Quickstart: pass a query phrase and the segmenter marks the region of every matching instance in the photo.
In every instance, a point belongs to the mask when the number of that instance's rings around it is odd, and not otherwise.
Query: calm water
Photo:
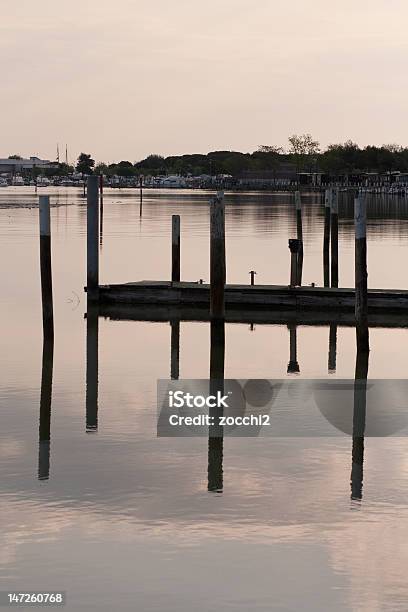
[[[76,190],[47,190],[52,197],[53,264],[56,329],[53,374],[49,479],[38,480],[42,337],[38,249],[38,210],[32,189],[0,189],[0,254],[2,345],[0,356],[0,449],[1,501],[0,590],[67,590],[69,611],[139,610],[149,612],[311,610],[358,611],[407,610],[408,593],[406,570],[408,562],[408,440],[404,438],[366,438],[363,501],[350,500],[351,439],[347,437],[224,439],[223,492],[208,492],[206,439],[157,439],[155,414],[156,380],[170,376],[170,324],[99,320],[99,406],[97,431],[86,431],[86,303],[84,298],[86,218],[84,201]],[[101,282],[169,278],[171,214],[182,215],[182,280],[209,279],[208,195],[201,192],[146,192],[142,220],[139,216],[139,201],[134,191],[107,191],[105,195],[103,243],[101,253]],[[248,283],[250,269],[256,270],[258,283],[289,283],[288,238],[295,236],[295,217],[288,195],[240,194],[226,197],[228,281]],[[226,326],[226,378],[285,378],[289,359],[289,331],[286,325]],[[370,203],[369,238],[369,286],[407,288],[406,262],[408,250],[408,204],[404,201]],[[353,377],[355,361],[354,329],[338,326],[336,371],[328,372],[329,328],[304,326],[296,329],[300,377]],[[371,330],[370,377],[406,378],[408,335],[407,329]],[[207,378],[209,371],[209,325],[183,322],[180,340],[180,378]],[[322,284],[322,209],[316,197],[305,197],[304,224],[305,249],[304,282]],[[343,202],[340,223],[340,286],[352,286],[354,249],[351,205]]]

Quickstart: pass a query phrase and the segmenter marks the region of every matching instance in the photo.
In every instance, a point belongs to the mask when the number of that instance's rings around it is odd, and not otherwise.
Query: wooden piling
[[[336,188],[331,190],[331,219],[330,223],[331,227],[331,286],[338,289],[338,189]]]
[[[49,478],[50,466],[50,442],[51,420],[52,390],[53,370],[54,338],[44,337],[43,345],[42,362],[41,392],[40,399],[39,439],[38,472],[38,480],[46,480]]]
[[[323,269],[324,287],[330,287],[330,230],[331,222],[330,224],[331,216],[331,190],[326,188],[325,193],[325,209],[324,228],[323,251]]]
[[[98,176],[94,175],[88,177],[87,194],[87,291],[88,299],[93,300],[97,300],[99,295],[99,252],[98,248],[99,244],[99,219],[98,182],[99,184]]]
[[[100,246],[102,249],[103,243],[103,200],[104,196],[103,192],[104,184],[103,174],[99,174],[99,189],[100,211],[100,221],[99,232]]]
[[[255,279],[256,271],[251,270],[250,273],[250,280],[251,278],[250,282],[251,286],[254,286],[255,284]]]
[[[297,238],[299,242],[299,247],[297,257],[297,272],[298,276],[296,285],[301,286],[302,284],[303,262],[303,235],[302,218],[301,195],[299,191],[295,191],[295,196],[296,217],[297,225]]]
[[[222,319],[225,315],[225,298],[226,268],[225,237],[225,217],[224,198],[222,193],[218,193],[216,197],[211,200],[210,207],[210,309],[211,317],[215,319]]]
[[[358,195],[354,201],[355,241],[355,306],[356,328],[358,350],[365,352],[369,352],[368,310],[367,269],[367,252],[366,229],[366,200],[364,196]]]
[[[139,179],[140,198],[140,206],[139,211],[140,217],[142,216],[143,202],[143,176],[140,176]]]
[[[298,256],[300,244],[298,239],[289,239],[289,247],[291,255],[290,278],[290,286],[293,287],[297,286],[299,277],[298,272]]]
[[[50,210],[50,200],[49,196],[39,196],[39,214],[40,236],[40,263],[41,281],[42,303],[42,309],[43,329],[44,337],[52,338],[54,334],[53,305],[52,273],[51,250],[51,233]]]
[[[180,282],[180,215],[172,215],[172,282]]]

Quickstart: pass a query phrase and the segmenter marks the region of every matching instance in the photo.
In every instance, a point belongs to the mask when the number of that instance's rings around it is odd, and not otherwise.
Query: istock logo
[[[195,395],[191,393],[179,390],[177,391],[169,391],[168,395],[169,405],[170,408],[201,408],[205,407],[212,408],[228,408],[229,406],[227,402],[228,398],[232,393],[231,391],[224,395],[218,390],[216,395]]]

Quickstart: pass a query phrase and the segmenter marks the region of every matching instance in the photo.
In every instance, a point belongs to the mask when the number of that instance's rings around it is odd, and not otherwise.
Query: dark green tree
[[[131,162],[127,161],[121,161],[116,165],[116,169],[115,173],[119,176],[125,177],[129,177],[134,175],[136,174],[136,170]]]
[[[81,153],[78,158],[77,162],[76,167],[77,172],[84,174],[89,175],[93,173],[93,169],[95,165],[95,160],[91,158],[91,155],[85,153]]]

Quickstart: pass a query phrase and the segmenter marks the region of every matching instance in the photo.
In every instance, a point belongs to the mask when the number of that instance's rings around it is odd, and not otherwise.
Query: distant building
[[[43,160],[37,157],[31,157],[28,159],[23,158],[19,159],[0,158],[0,173],[6,173],[14,175],[18,173],[31,172],[34,168],[39,169],[46,169],[57,168],[58,166],[57,162],[53,162],[49,160]]]
[[[297,180],[297,173],[296,164],[289,162],[281,162],[277,164],[276,168],[269,170],[253,170],[243,171],[239,177],[239,184],[244,187],[265,188],[278,185],[289,185]]]

